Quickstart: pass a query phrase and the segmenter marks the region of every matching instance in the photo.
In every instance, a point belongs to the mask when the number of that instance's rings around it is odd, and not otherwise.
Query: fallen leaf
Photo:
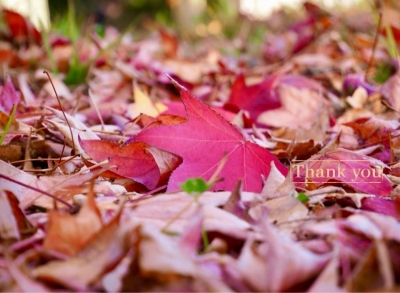
[[[202,233],[202,228],[204,219],[203,210],[199,207],[192,217],[189,220],[180,237],[179,246],[180,246],[180,250],[188,256],[193,257],[197,255],[197,253]]]
[[[371,245],[357,265],[351,277],[347,279],[346,283],[344,284],[344,288],[350,292],[363,292],[373,290],[373,291],[382,290],[389,290],[394,287],[394,280],[392,274],[393,274],[387,249],[386,242],[378,240]]]
[[[27,76],[28,75],[24,73],[19,75],[18,76],[18,80],[19,88],[23,97],[23,99],[26,104],[31,106],[32,105],[36,103],[36,99],[37,99],[33,92],[29,86]]]
[[[22,149],[21,146],[17,145],[9,144],[5,144],[7,145],[0,145],[0,160],[2,160],[6,162],[12,162],[20,160],[22,160],[24,156],[23,155]],[[12,137],[14,138],[15,136],[13,135]]]
[[[360,87],[366,90],[367,95],[371,94],[378,91],[378,88],[368,83],[365,79],[365,74],[361,74],[361,73],[356,74],[352,73],[354,74],[347,74],[344,79],[343,84],[344,90],[345,90],[353,94],[353,91],[358,90]],[[365,102],[363,97],[357,95],[357,105],[363,104]]]
[[[100,162],[109,159],[109,166],[114,166],[116,167],[109,170],[117,174],[134,180],[144,185],[149,189],[154,189],[160,181],[161,177],[165,176],[165,174],[170,174],[171,170],[172,169],[179,164],[180,160],[175,156],[167,152],[150,147],[146,143],[135,142],[123,145],[122,146],[115,142],[102,140],[80,140],[80,144],[83,150],[95,161]]]
[[[330,258],[330,254],[318,255],[308,250],[284,235],[279,234],[276,228],[271,225],[268,221],[262,220],[261,222],[263,234],[262,242],[258,245],[249,237],[246,244],[239,257],[237,265],[245,278],[256,291],[269,291],[278,292],[290,290],[310,278],[317,275],[319,271],[323,268]]]
[[[80,291],[93,291],[89,288],[108,271],[116,266],[130,249],[135,231],[131,225],[120,226],[120,214],[118,214],[94,236],[88,244],[76,255],[66,260],[55,260],[38,267],[32,271],[32,275],[38,279],[44,281],[48,281],[62,285],[70,289]]]
[[[179,42],[177,36],[165,29],[166,28],[161,27],[160,29],[159,27],[159,32],[163,46],[164,52],[167,57],[177,57],[177,53],[179,48]]]
[[[241,251],[241,253],[237,261],[236,266],[245,282],[251,289],[255,291],[264,292],[268,290],[269,286],[269,280],[267,277],[266,279],[268,263],[264,259],[264,254],[267,247],[262,244],[257,246],[256,240],[254,235],[250,235],[247,239]]]
[[[188,222],[197,212],[198,204],[192,199],[194,198],[183,192],[172,194],[166,194],[142,200],[135,205],[130,217],[143,224],[150,223],[155,227],[160,230],[171,221],[167,231],[178,233],[183,233]],[[203,231],[216,232],[238,239],[244,239],[249,232],[250,224],[231,213],[217,207],[224,204],[227,200],[229,196],[229,192],[204,192],[198,199],[199,204],[202,205],[202,211],[204,219],[202,223]]]
[[[100,213],[95,203],[93,191],[89,191],[86,202],[77,215],[71,215],[55,210],[50,211],[48,215],[48,224],[46,236],[43,243],[43,248],[53,250],[69,256],[73,256],[81,250],[93,236],[97,234],[101,229],[103,225]]]
[[[23,212],[18,205],[19,204],[18,200],[12,192],[5,190],[0,190],[0,211],[1,209],[0,218],[0,239],[13,240],[17,240],[21,239],[21,237],[26,235],[35,231],[33,227],[27,219]]]
[[[14,104],[18,104],[20,101],[20,95],[16,90],[12,82],[10,77],[8,76],[4,85],[1,90],[0,97],[0,111],[2,111],[6,113],[10,113],[14,105]]]
[[[374,223],[380,230],[382,234],[382,238],[386,240],[398,242],[400,242],[400,234],[399,236],[398,231],[400,228],[400,224],[397,220],[397,219],[389,215],[382,214],[374,212],[364,211],[360,211],[360,214],[364,215],[366,217]]]
[[[380,91],[384,98],[386,98],[389,103],[396,111],[400,111],[400,74],[398,71],[397,73],[388,79],[382,86]]]
[[[0,45],[0,63],[3,64],[10,64],[15,57],[16,52],[13,49],[11,45],[12,44],[1,42]]]
[[[383,169],[388,167],[384,163],[379,160],[344,149],[338,148],[337,149],[316,155],[305,161],[297,165],[293,165],[292,173],[296,186],[304,185],[305,183],[310,182],[314,183],[318,187],[330,181],[337,182],[342,182],[352,187],[357,190],[367,193],[379,196],[389,196],[392,190],[391,184],[384,174]]]
[[[269,199],[281,196],[287,195],[289,194],[281,194],[277,191],[282,185],[285,181],[285,177],[279,171],[276,167],[274,163],[275,162],[271,162],[271,170],[269,175],[265,181],[264,186],[260,194],[261,197],[265,199]],[[294,193],[294,189],[293,187],[293,191]]]
[[[50,192],[54,195],[60,194],[60,197],[64,198],[68,198],[72,196],[71,192],[77,192],[72,188],[85,189],[83,183],[91,179],[94,174],[88,173],[84,174],[80,174],[80,176],[68,175],[46,176],[39,177],[27,173],[15,167],[0,160],[0,174],[4,175],[22,183],[33,187],[34,189],[29,188],[2,178],[0,178],[0,185],[1,189],[8,190],[12,192],[16,196],[20,203],[20,206],[23,210],[27,208],[35,202],[40,206],[50,209],[54,207],[54,200],[37,191],[40,190]],[[42,200],[40,197],[47,198]]]
[[[260,123],[276,127],[286,127],[294,129],[310,129],[313,125],[315,121],[315,116],[319,116],[323,115],[325,121],[321,121],[322,127],[326,124],[329,124],[327,120],[329,116],[327,105],[322,96],[322,92],[315,91],[307,88],[299,89],[293,86],[283,84],[279,86],[279,95],[282,103],[282,107],[277,109],[266,111],[259,115],[257,121]]]
[[[398,22],[399,16],[400,18],[399,11],[399,4],[393,1],[383,1],[382,0],[380,9],[381,7],[382,20],[381,29],[380,33],[386,37],[387,37],[387,29],[389,29],[393,31],[391,32],[396,43],[400,43],[400,28]]]
[[[398,207],[394,201],[387,198],[364,198],[361,202],[361,209],[374,212],[385,215],[391,216],[397,219],[400,219],[400,213]]]
[[[368,94],[366,90],[362,87],[358,87],[354,92],[352,96],[346,98],[347,103],[348,103],[355,109],[362,109],[368,98]]]
[[[268,211],[267,216],[268,220],[275,225],[280,225],[280,231],[290,232],[290,234],[299,223],[295,221],[307,218],[309,212],[307,207],[303,205],[300,201],[292,196],[288,195],[287,196],[275,198],[269,200],[264,203],[255,206],[251,208],[249,212],[253,219],[259,221],[261,218],[264,209]]]
[[[184,118],[185,120],[187,116],[184,104],[181,103],[183,102],[173,101],[165,101],[167,102],[163,102],[163,103],[167,108],[162,114],[157,117],[158,118],[164,115],[171,114],[169,115],[174,115],[182,117],[186,117]],[[214,106],[210,106],[210,107],[223,117],[226,120],[232,122],[235,116],[235,114],[230,111],[227,110],[223,107]]]
[[[10,274],[19,288],[19,291],[30,292],[28,291],[35,292],[48,292],[50,288],[48,288],[39,282],[34,280],[28,276],[24,270],[17,265],[15,261],[9,258],[7,261],[7,266]]]
[[[325,267],[321,273],[312,285],[307,292],[345,292],[339,285],[339,267],[340,265],[339,260],[338,249],[336,249],[330,261]]]
[[[162,125],[173,125],[182,123],[187,121],[187,119],[180,116],[176,116],[167,114],[161,114],[159,115],[155,118],[142,114],[138,123],[143,129],[147,129],[155,127]]]
[[[145,114],[154,117],[158,116],[161,113],[165,111],[167,107],[161,103],[153,103],[149,96],[140,89],[138,85],[134,85],[134,98],[135,102],[128,105],[127,114],[132,120],[141,114]]]
[[[10,28],[12,37],[17,41],[27,41],[31,40],[40,43],[42,38],[40,32],[33,26],[31,22],[21,15],[13,11],[7,9],[3,9],[4,19],[9,28]]]
[[[365,146],[376,145],[378,144],[383,146],[383,150],[374,153],[372,156],[376,158],[381,160],[386,163],[390,163],[391,159],[391,148],[399,138],[394,137],[392,140],[391,134],[400,127],[400,123],[395,120],[385,120],[373,117],[369,117],[367,118],[360,118],[354,121],[342,124],[352,128],[358,140],[359,146]]]
[[[183,163],[172,173],[168,185],[168,190],[173,191],[179,189],[179,184],[192,177],[201,177],[207,181],[215,171],[219,163],[226,154],[228,160],[219,175],[224,180],[212,186],[212,190],[232,190],[238,179],[242,179],[244,191],[260,191],[262,187],[261,175],[268,176],[270,169],[270,162],[274,161],[279,171],[286,175],[287,170],[271,153],[255,144],[245,140],[243,136],[236,128],[207,106],[191,95],[188,90],[177,84],[176,85],[180,90],[182,99],[187,112],[188,122],[171,126],[162,126],[143,131],[129,141],[141,141],[183,157]]]
[[[240,73],[232,86],[230,96],[225,108],[229,109],[233,105],[238,110],[240,109],[249,111],[251,117],[255,122],[260,114],[265,111],[279,108],[281,105],[278,95],[276,91],[276,86],[279,80],[279,76],[272,76],[259,83],[248,86],[246,85],[244,75]]]
[[[173,171],[182,163],[182,159],[180,157],[176,156],[173,154],[164,151],[155,147],[148,147],[147,149],[152,155],[159,169],[160,173],[160,177],[158,183],[158,185],[162,185],[167,184],[170,177]]]
[[[241,199],[242,187],[242,182],[239,180],[237,184],[233,190],[232,191],[230,196],[226,202],[223,207],[224,210],[229,212],[244,220],[249,221],[250,219],[247,208],[246,207]]]
[[[176,249],[179,244],[179,240],[158,232],[150,225],[142,225],[139,234],[138,240],[135,244],[134,257],[129,269],[129,273],[124,277],[122,291],[142,291],[140,292],[151,291],[192,292],[196,291],[205,292],[231,292],[230,288],[221,282],[217,277],[197,263],[194,258],[189,257],[182,249]],[[154,257],[154,252],[158,252],[158,257]]]
[[[123,11],[118,21],[124,20],[124,0],[101,5],[92,26],[70,31],[68,38],[62,35],[64,21],[47,33],[43,45],[38,42],[24,19],[18,24],[22,29],[16,37],[7,25],[6,11],[4,27],[0,26],[0,62],[6,73],[0,80],[0,134],[4,139],[0,151],[0,262],[0,291],[187,292],[252,292],[381,290],[400,291],[400,162],[400,83],[395,45],[399,38],[399,4],[392,0],[375,1],[381,24],[365,7],[326,10],[308,2],[294,10],[277,9],[264,21],[254,21],[243,5],[204,5],[205,1],[167,1],[174,19],[178,11],[192,21],[190,2],[202,2],[196,13],[212,13],[188,29],[196,35],[176,34],[153,25],[153,11],[158,21],[166,10],[149,9],[140,27],[157,30],[152,35],[121,32],[107,24],[111,13]],[[59,102],[44,69],[50,71]],[[12,105],[18,105],[12,121],[9,115]],[[175,2],[187,5],[176,9]],[[9,121],[12,126],[3,131]]]
[[[58,130],[61,134],[61,139],[65,139],[70,145],[75,147],[75,152],[82,155],[82,156],[87,157],[86,153],[83,150],[80,146],[79,141],[80,138],[89,140],[90,139],[99,139],[98,135],[97,135],[88,127],[82,122],[76,118],[66,113],[64,118],[63,112],[49,107],[46,107],[57,117],[46,121],[45,125],[49,124]],[[68,120],[68,124],[65,120],[65,116]],[[49,131],[51,131],[51,127],[48,127]]]
[[[295,242],[279,233],[273,225],[266,221],[263,221],[262,226],[265,242],[268,246],[268,248],[263,255],[266,262],[268,263],[267,274],[269,282],[269,290],[274,292],[288,290],[292,287],[313,276],[317,275],[326,264],[330,258],[331,254],[318,255],[302,247],[300,243]]]

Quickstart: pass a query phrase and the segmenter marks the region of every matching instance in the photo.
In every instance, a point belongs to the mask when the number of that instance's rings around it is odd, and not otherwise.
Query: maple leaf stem
[[[57,93],[53,82],[50,76],[50,75],[47,70],[44,70],[43,73],[47,75],[54,91],[58,102],[61,110],[63,114],[64,118],[65,119],[70,131],[72,142],[72,147],[74,151],[75,149],[75,145],[74,141],[73,137],[74,138],[71,126],[67,117],[62,106],[60,99]]]
[[[56,196],[45,191],[34,187],[16,180],[9,177],[5,175],[1,174],[0,173],[0,178],[3,178],[14,183],[18,184],[22,186],[30,189],[45,195],[50,197],[57,201],[58,201],[66,206],[70,209],[72,209],[75,207],[64,200]]]

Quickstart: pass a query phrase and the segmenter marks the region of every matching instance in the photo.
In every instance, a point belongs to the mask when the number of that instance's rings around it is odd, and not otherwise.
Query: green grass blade
[[[0,145],[2,145],[2,143],[4,140],[8,132],[13,120],[14,120],[14,116],[16,111],[17,105],[17,103],[15,103],[12,110],[10,115],[9,120],[8,120],[2,135],[0,139]]]

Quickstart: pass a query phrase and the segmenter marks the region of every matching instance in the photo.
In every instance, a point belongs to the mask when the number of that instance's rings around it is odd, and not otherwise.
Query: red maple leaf
[[[248,111],[253,121],[257,121],[257,117],[264,111],[275,109],[281,106],[279,96],[275,90],[278,76],[270,76],[260,83],[248,86],[245,83],[245,79],[242,73],[236,79],[233,85],[229,99],[224,108],[237,111],[241,109]]]
[[[28,39],[40,43],[42,38],[40,32],[33,26],[31,22],[21,15],[13,11],[4,8],[3,12],[4,16],[4,20],[7,24],[10,29],[12,37],[15,39]]]
[[[173,155],[153,148],[143,143],[128,143],[121,147],[117,142],[101,140],[79,140],[81,146],[93,160],[99,162],[109,158],[110,162],[109,165],[114,166],[111,170],[115,174],[132,179],[144,185],[149,189],[155,188],[157,184],[162,182],[165,177],[170,175],[171,170],[180,164],[180,159]]]
[[[227,155],[227,161],[219,175],[223,180],[213,186],[213,190],[232,190],[239,179],[243,180],[243,189],[247,191],[260,192],[262,188],[262,176],[267,177],[270,171],[270,163],[273,161],[277,167],[285,176],[288,172],[286,167],[279,162],[276,157],[268,151],[253,143],[245,140],[242,134],[231,124],[207,105],[192,96],[188,90],[177,83],[173,81],[180,92],[186,110],[188,121],[177,125],[164,125],[144,130],[129,141],[140,141],[183,157],[183,163],[172,173],[168,185],[168,191],[174,191],[179,188],[179,184],[192,177],[201,177],[207,181],[215,171],[223,157]]]

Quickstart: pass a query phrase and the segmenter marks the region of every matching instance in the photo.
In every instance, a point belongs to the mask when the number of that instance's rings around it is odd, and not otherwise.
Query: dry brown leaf
[[[267,111],[259,115],[258,122],[275,127],[287,127],[293,129],[310,129],[313,125],[315,121],[315,116],[324,115],[326,119],[328,118],[327,105],[323,98],[322,93],[307,89],[298,89],[294,87],[286,85],[279,85],[279,94],[281,98],[282,108]],[[307,104],[307,107],[303,106]],[[328,121],[324,121],[325,124]]]
[[[155,197],[144,200],[138,203],[129,215],[131,219],[143,224],[150,223],[159,229],[163,228],[169,221],[172,221],[167,231],[178,233],[182,233],[188,221],[196,212],[198,205],[191,196],[183,192],[172,194],[162,194]],[[206,231],[216,231],[237,238],[242,239],[246,238],[250,228],[250,224],[234,215],[215,206],[222,206],[227,200],[229,196],[229,192],[222,192],[216,193],[210,192],[206,192],[198,198],[199,203],[204,214],[203,229]]]
[[[87,188],[82,184],[94,177],[92,173],[79,174],[79,176],[73,175],[44,176],[39,178],[33,175],[27,173],[15,167],[0,160],[0,174],[7,176],[15,180],[38,189],[52,193],[54,195],[58,195],[64,199],[69,199],[72,195],[70,189],[74,187],[79,188],[81,191]],[[0,178],[0,185],[1,189],[8,190],[12,192],[18,199],[20,203],[20,208],[25,209],[34,203],[40,206],[47,208],[52,209],[54,205],[54,199],[44,195],[37,191],[2,178]]]
[[[352,276],[345,282],[344,288],[350,292],[367,292],[379,290],[391,290],[394,286],[393,272],[391,266],[391,262],[388,256],[386,242],[378,240],[371,246],[357,265],[353,272]]]
[[[88,195],[85,203],[77,215],[72,215],[63,213],[56,210],[53,210],[48,213],[48,226],[46,236],[43,243],[43,248],[57,251],[69,256],[73,256],[85,247],[85,246],[92,237],[99,233],[103,226],[101,215],[96,205],[93,190],[91,190]]]
[[[32,275],[36,278],[45,282],[57,283],[72,290],[83,291],[90,291],[91,285],[98,281],[108,271],[114,268],[126,254],[131,247],[135,231],[132,226],[127,224],[123,226],[120,225],[120,213],[106,225],[91,240],[79,253],[67,260],[60,260],[52,261],[33,270]]]
[[[334,254],[329,262],[321,273],[312,285],[307,292],[345,292],[339,285],[339,264],[340,266],[339,260],[338,249],[334,250]]]
[[[35,230],[25,216],[22,210],[20,209],[18,200],[13,193],[7,190],[0,190],[0,239],[7,240],[17,240],[21,239],[21,236],[25,236],[29,233],[30,234],[34,233]]]
[[[297,243],[281,234],[270,224],[266,221],[262,221],[262,227],[263,235],[268,248],[263,255],[265,260],[268,264],[267,274],[268,282],[268,289],[272,291],[280,291],[289,290],[294,286],[317,275],[327,263],[331,256],[330,254],[318,255],[301,246],[301,244]]]

